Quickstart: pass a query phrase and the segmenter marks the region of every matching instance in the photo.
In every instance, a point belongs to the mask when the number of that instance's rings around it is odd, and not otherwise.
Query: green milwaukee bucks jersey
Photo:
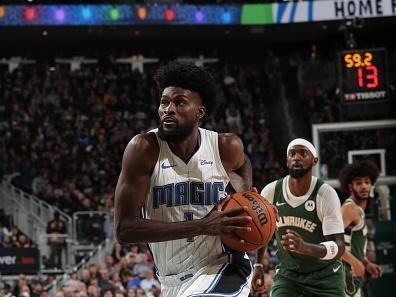
[[[350,226],[345,229],[345,236],[344,234],[346,249],[349,251],[357,258],[361,261],[365,258],[366,254],[367,240],[367,227],[365,219],[365,215],[364,210],[360,207],[349,197],[343,204],[344,205],[353,204],[359,207],[360,219],[358,223],[354,226]]]
[[[312,193],[303,204],[293,208],[285,199],[286,192],[284,194],[282,185],[284,179],[281,179],[276,182],[273,204],[277,206],[279,215],[278,229],[276,232],[277,250],[277,255],[282,267],[300,273],[311,273],[322,269],[333,264],[337,260],[322,260],[317,258],[288,251],[285,251],[280,243],[282,235],[286,234],[287,229],[293,230],[300,234],[304,241],[308,243],[318,244],[321,242],[326,241],[323,234],[322,227],[322,223],[317,214],[317,195],[319,188],[325,183],[321,180],[317,179],[316,184]]]

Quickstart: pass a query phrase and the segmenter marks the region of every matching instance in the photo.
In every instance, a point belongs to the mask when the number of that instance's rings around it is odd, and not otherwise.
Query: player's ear
[[[351,193],[353,189],[352,184],[348,184],[348,189],[350,193]]]
[[[206,114],[206,109],[202,104],[199,108],[198,112],[199,112],[198,116],[200,121],[201,120],[202,120]]]
[[[318,161],[318,159],[319,158],[315,157],[313,159],[313,164],[314,166],[317,165]]]

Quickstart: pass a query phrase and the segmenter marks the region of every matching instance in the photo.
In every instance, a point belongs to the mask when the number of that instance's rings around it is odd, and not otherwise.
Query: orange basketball
[[[247,206],[248,208],[242,215],[248,215],[252,217],[252,221],[247,226],[251,226],[251,231],[247,232],[236,232],[237,235],[244,240],[244,243],[239,242],[229,235],[222,235],[221,238],[224,244],[234,250],[239,251],[251,251],[259,248],[267,244],[270,240],[275,232],[276,226],[277,211],[276,207],[268,202],[264,197],[257,193],[250,191],[245,192],[239,192],[232,195],[230,200],[224,205],[222,211],[242,206]]]

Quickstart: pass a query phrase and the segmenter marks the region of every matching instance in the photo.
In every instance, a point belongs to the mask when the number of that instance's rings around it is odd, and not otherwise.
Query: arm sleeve
[[[276,181],[269,183],[268,185],[263,188],[260,194],[264,197],[272,204],[273,204],[274,196],[275,191]]]
[[[323,235],[328,235],[333,234],[344,233],[344,227],[341,210],[341,206],[339,198],[336,191],[328,184],[324,184],[319,190],[318,195],[321,200],[321,206],[318,213],[319,217],[322,221]]]

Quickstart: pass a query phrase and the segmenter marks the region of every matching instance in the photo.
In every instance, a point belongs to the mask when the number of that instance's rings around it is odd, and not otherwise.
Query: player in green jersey
[[[382,275],[382,270],[380,266],[369,261],[366,256],[367,240],[367,229],[365,217],[365,210],[371,190],[379,175],[378,167],[373,163],[369,161],[362,161],[347,165],[341,170],[339,178],[342,188],[349,193],[349,198],[345,200],[342,206],[342,210],[345,232],[345,240],[346,248],[345,253],[341,256],[345,266],[345,292],[346,296],[360,297],[362,294],[361,290],[366,272],[371,278],[376,279]]]
[[[339,297],[343,295],[343,275],[342,262],[338,259],[344,252],[344,229],[341,212],[341,206],[337,193],[332,187],[316,177],[312,173],[312,168],[319,162],[315,147],[305,139],[297,138],[288,144],[287,153],[287,164],[289,171],[289,175],[268,185],[262,190],[261,194],[277,207],[279,216],[278,227],[276,232],[277,254],[279,264],[276,268],[276,274],[270,297],[304,296]],[[262,261],[265,248],[261,248],[257,253],[254,276],[252,284],[254,292],[261,292],[265,290]]]

